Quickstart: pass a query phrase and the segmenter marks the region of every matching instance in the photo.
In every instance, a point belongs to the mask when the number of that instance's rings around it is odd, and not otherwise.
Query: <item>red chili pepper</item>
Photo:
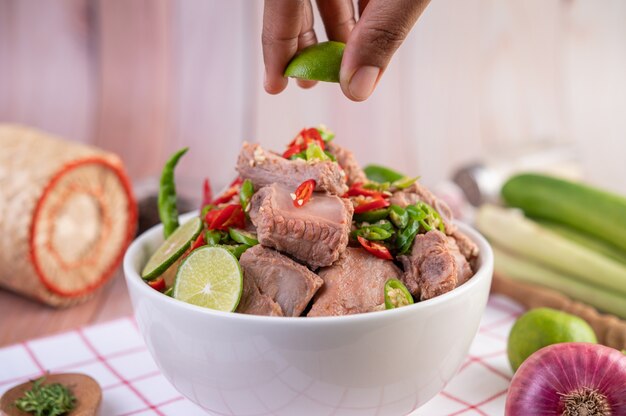
[[[292,156],[304,150],[301,145],[291,145],[283,154],[282,157],[288,159]]]
[[[209,178],[205,178],[203,185],[203,195],[201,208],[212,203],[212,191],[210,183]]]
[[[166,287],[164,278],[161,276],[156,279],[151,281],[148,281],[148,285],[154,289],[160,292],[164,291]]]
[[[235,196],[239,193],[240,186],[243,182],[243,179],[241,177],[237,177],[229,186],[229,187],[225,192],[212,202],[213,205],[218,205],[230,202],[233,198]]]
[[[363,196],[380,197],[384,197],[384,194],[382,192],[370,189],[364,188],[363,183],[359,182],[360,183],[354,183],[350,188],[347,193],[348,196]]]
[[[392,260],[393,257],[388,248],[383,245],[382,244],[370,241],[360,236],[357,237],[357,238],[362,247],[371,254],[379,258],[386,260]]]
[[[208,229],[226,231],[230,228],[245,228],[245,215],[240,204],[231,204],[220,210],[210,211],[207,215]]]
[[[319,132],[316,128],[309,128],[307,129],[302,129],[296,137],[290,142],[282,156],[288,159],[295,154],[299,153],[307,149],[310,143],[315,143],[323,150],[325,150],[325,143],[322,138]]]
[[[301,184],[297,188],[293,197],[293,203],[294,207],[299,208],[309,201],[316,186],[316,180],[310,179],[305,181]]]
[[[387,208],[390,204],[390,202],[381,196],[377,196],[375,197],[371,197],[371,200],[358,204],[354,209],[354,214],[359,214],[370,211],[382,208]]]
[[[202,231],[198,236],[197,238],[192,244],[189,251],[191,252],[192,251],[199,247],[200,247],[206,244],[204,237],[204,233]]]

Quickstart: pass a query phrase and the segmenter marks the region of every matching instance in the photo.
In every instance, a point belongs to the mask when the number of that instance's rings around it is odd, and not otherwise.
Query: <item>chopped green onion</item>
[[[67,414],[75,408],[76,404],[76,398],[69,388],[59,383],[54,383],[42,385],[45,381],[45,376],[34,381],[32,389],[25,392],[23,396],[17,399],[14,403],[15,407],[21,411],[40,416],[59,416]]]

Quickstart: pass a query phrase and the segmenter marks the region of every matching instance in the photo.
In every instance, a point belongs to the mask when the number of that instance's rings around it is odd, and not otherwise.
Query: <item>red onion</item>
[[[539,350],[524,361],[512,379],[506,403],[506,416],[622,416],[626,415],[626,355],[619,351],[602,345],[583,343],[562,343],[548,346]]]

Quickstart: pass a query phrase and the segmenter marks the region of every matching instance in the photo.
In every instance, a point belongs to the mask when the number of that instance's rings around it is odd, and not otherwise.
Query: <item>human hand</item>
[[[358,0],[359,18],[356,22],[354,6],[352,0],[317,0],[317,5],[329,40],[339,41],[346,43],[340,70],[340,84],[343,92],[350,100],[363,101],[370,96],[394,53],[402,43],[430,0]],[[288,81],[283,75],[286,66],[298,51],[317,42],[317,38],[313,28],[313,16],[311,0],[265,0],[263,23],[262,41],[265,66],[265,90],[271,94],[278,94],[286,88]],[[315,81],[297,80],[298,84],[305,89],[315,85]]]

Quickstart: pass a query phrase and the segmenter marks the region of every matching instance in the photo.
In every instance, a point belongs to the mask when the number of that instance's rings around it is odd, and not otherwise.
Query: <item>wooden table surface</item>
[[[120,269],[107,285],[99,291],[97,295],[87,302],[76,306],[64,309],[54,309],[0,288],[0,346],[0,347],[34,338],[40,337],[85,325],[106,321],[132,314],[132,308],[124,279]]]

